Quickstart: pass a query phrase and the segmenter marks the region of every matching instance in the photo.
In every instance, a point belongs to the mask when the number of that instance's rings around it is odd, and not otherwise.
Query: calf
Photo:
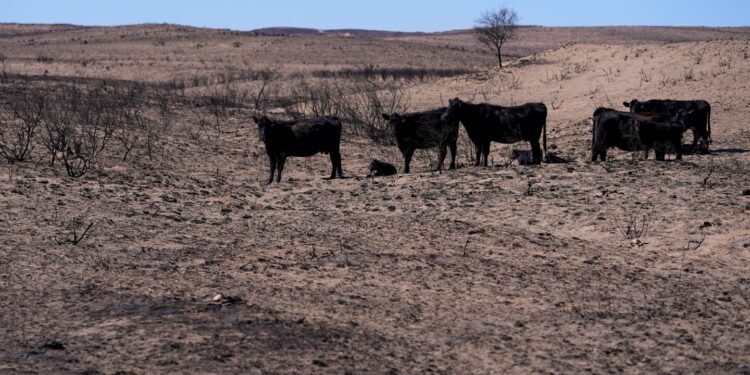
[[[684,125],[673,120],[668,122],[640,121],[638,123],[639,137],[643,146],[643,159],[648,159],[649,150],[653,148],[655,153],[656,160],[663,160],[667,149],[664,145],[671,144],[675,151],[677,160],[682,160],[682,135],[684,131]]]
[[[630,102],[625,102],[622,104],[630,109],[630,113],[643,114],[675,116],[681,111],[690,112],[684,119],[684,131],[691,128],[693,132],[693,140],[692,149],[695,150],[699,140],[703,142],[704,149],[707,150],[708,144],[711,143],[711,125],[710,121],[711,111],[711,106],[706,100],[663,100],[655,99],[644,101],[633,100]]]
[[[280,182],[286,158],[290,156],[307,157],[320,153],[330,154],[332,169],[330,178],[343,177],[341,162],[340,143],[342,125],[339,119],[335,117],[318,117],[295,121],[283,121],[273,120],[265,116],[259,118],[252,116],[258,127],[260,140],[264,142],[270,163],[270,174],[267,184],[273,183],[274,171],[278,171],[276,181]]]
[[[460,121],[464,126],[470,139],[474,143],[476,154],[476,165],[488,165],[488,158],[491,141],[507,144],[523,141],[530,142],[533,157],[532,164],[538,164],[542,162],[543,155],[539,140],[541,135],[543,139],[543,148],[546,153],[546,127],[547,107],[542,103],[530,103],[513,107],[508,107],[486,104],[473,104],[464,102],[457,98],[449,100],[449,106],[443,114],[442,119],[449,121]]]
[[[369,167],[369,172],[370,170],[369,177],[382,176],[387,176],[396,175],[397,171],[396,167],[392,164],[375,159],[373,159]]]
[[[451,155],[450,169],[455,169],[455,163],[459,128],[458,121],[447,121],[440,118],[446,108],[440,108],[434,110],[400,114],[395,113],[391,115],[382,114],[383,118],[389,123],[389,128],[395,136],[397,144],[404,158],[404,173],[409,173],[411,160],[416,149],[425,149],[439,147],[438,163],[435,170],[442,170],[448,147],[450,147]]]

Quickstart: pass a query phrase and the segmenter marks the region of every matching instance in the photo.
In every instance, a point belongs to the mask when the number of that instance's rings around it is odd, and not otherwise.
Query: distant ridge
[[[409,32],[387,31],[377,30],[355,29],[318,29],[308,28],[286,27],[270,27],[264,28],[250,30],[250,32],[267,35],[298,35],[302,36],[307,35],[345,35],[363,37],[387,37],[409,35],[418,35],[429,34],[422,32]]]

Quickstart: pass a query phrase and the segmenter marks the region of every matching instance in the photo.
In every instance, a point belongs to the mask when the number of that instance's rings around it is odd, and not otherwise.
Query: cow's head
[[[406,119],[401,115],[397,113],[390,115],[383,113],[382,116],[388,123],[387,129],[391,135],[395,135],[395,128],[401,124],[405,123]]]
[[[689,119],[693,114],[695,110],[686,110],[681,108],[677,110],[678,111],[671,116],[670,122],[674,124],[678,124],[682,126],[682,127],[686,129],[689,123]]]
[[[623,105],[628,108],[629,108],[631,113],[639,112],[637,111],[641,108],[641,103],[637,100],[635,99],[629,102],[623,102]]]
[[[268,130],[273,123],[267,116],[263,116],[260,118],[253,116],[253,120],[258,126],[258,131],[259,139],[264,142],[266,141],[267,135]]]
[[[458,116],[462,111],[465,103],[458,98],[454,98],[449,100],[449,104],[446,110],[440,118],[445,121],[449,121],[456,120]]]

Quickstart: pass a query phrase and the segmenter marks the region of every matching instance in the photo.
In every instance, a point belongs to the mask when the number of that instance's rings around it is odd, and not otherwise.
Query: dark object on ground
[[[65,348],[64,344],[62,342],[54,340],[46,340],[38,347],[42,349],[57,350],[64,350]]]
[[[385,162],[375,159],[373,159],[369,167],[369,177],[382,176],[389,176],[397,174],[397,170],[395,166],[389,163]]]
[[[551,152],[549,153],[545,153],[544,159],[544,163],[551,164],[562,164],[571,162],[569,160],[557,155],[557,154]]]

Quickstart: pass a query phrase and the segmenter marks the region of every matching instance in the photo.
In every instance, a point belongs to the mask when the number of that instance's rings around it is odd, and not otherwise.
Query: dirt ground
[[[281,183],[264,186],[268,163],[254,123],[241,113],[229,119],[221,138],[194,140],[178,130],[191,125],[187,114],[180,111],[157,159],[106,157],[99,172],[74,180],[39,154],[30,161],[2,166],[0,195],[0,373],[85,373],[89,374],[214,373],[750,373],[750,197],[742,192],[750,187],[750,57],[750,41],[742,39],[660,44],[577,44],[550,50],[513,62],[509,68],[409,85],[413,109],[433,108],[453,97],[506,105],[542,100],[550,109],[547,126],[549,150],[570,162],[521,167],[507,158],[510,149],[528,149],[528,144],[494,145],[490,168],[470,167],[468,144],[459,145],[458,170],[430,172],[435,152],[418,153],[409,175],[365,178],[371,157],[403,163],[395,146],[380,146],[362,137],[343,137],[344,180],[324,180],[331,168],[326,156],[289,160]],[[590,163],[591,114],[598,105],[624,109],[621,103],[636,98],[702,98],[712,103],[712,152],[663,162],[639,160],[629,153],[615,151],[610,162]],[[0,39],[12,68],[35,74],[37,62],[13,56],[23,50],[17,36]],[[92,228],[78,245],[67,243],[76,222]],[[638,239],[629,239],[621,233],[634,219],[636,228],[648,227]],[[76,71],[57,65],[61,76],[76,77]],[[152,68],[155,75],[167,74],[162,60]],[[390,41],[377,41],[378,48],[390,49]],[[57,31],[55,37],[68,42],[69,36]]]

